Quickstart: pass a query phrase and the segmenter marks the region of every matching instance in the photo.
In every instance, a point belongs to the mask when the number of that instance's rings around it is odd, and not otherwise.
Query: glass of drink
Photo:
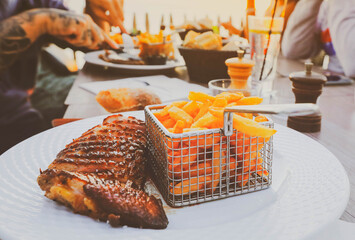
[[[261,82],[261,96],[266,100],[270,100],[272,92],[273,84],[273,80],[276,74],[277,58],[280,50],[280,42],[284,19],[281,17],[275,17],[272,21],[272,17],[264,17],[248,16],[249,37],[251,58],[255,63],[252,74],[252,83]]]
[[[245,81],[239,80],[238,84],[238,80],[234,80],[234,87],[231,79],[215,79],[217,80],[213,80],[209,81],[208,86],[211,91],[212,91],[212,95],[215,96],[223,92],[238,92],[243,93],[244,97],[255,96],[260,96],[260,84],[256,85],[251,85],[253,84],[248,82],[245,86]],[[235,87],[240,86],[237,88]]]

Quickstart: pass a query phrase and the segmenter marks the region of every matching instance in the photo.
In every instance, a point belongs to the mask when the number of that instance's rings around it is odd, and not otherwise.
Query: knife
[[[225,108],[225,112],[251,113],[274,114],[285,114],[291,116],[296,116],[314,114],[319,114],[320,112],[319,108],[316,104],[306,103],[299,103],[297,104],[281,104],[259,105],[242,105],[238,106],[228,107]]]

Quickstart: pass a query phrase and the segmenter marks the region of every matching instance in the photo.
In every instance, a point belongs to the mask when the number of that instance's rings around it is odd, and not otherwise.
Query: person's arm
[[[36,41],[38,37],[44,34],[52,35],[69,43],[75,46],[82,47],[86,47],[90,49],[98,49],[98,46],[104,42],[108,43],[113,48],[117,48],[117,45],[96,25],[88,15],[81,15],[66,11],[54,9],[33,9],[7,19],[0,22],[0,71],[8,67],[25,51],[30,47],[32,43]]]
[[[300,0],[296,5],[292,13],[288,19],[287,26],[283,34],[282,43],[281,47],[283,55],[288,58],[295,59],[299,59],[312,57],[319,53],[320,49],[319,37],[319,33],[317,29],[317,18],[320,7],[322,0]]]
[[[30,46],[38,37],[44,33],[44,27],[38,27],[44,25],[43,19],[38,16],[38,10],[31,10],[18,15],[7,19],[0,22],[0,70],[4,69],[11,65],[15,61],[19,54],[20,54],[30,47]]]
[[[331,0],[327,3],[329,4],[327,20],[332,41],[336,54],[343,68],[345,75],[352,77],[355,77],[355,66],[354,62],[355,50],[355,41],[354,43],[355,35],[355,0]]]

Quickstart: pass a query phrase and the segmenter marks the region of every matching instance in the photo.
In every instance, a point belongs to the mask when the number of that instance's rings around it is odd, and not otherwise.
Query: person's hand
[[[86,0],[86,10],[85,10],[95,21],[100,22],[107,21],[110,25],[114,26],[118,26],[121,30],[121,31],[125,33],[127,32],[123,25],[124,19],[124,15],[123,8],[124,0]]]
[[[102,45],[106,43],[111,47],[117,49],[118,47],[116,43],[112,40],[109,37],[99,26],[94,23],[90,16],[83,14],[77,14],[72,12],[61,10],[54,9],[50,9],[47,13],[46,26],[45,32],[78,47],[85,47],[91,49],[98,49]]]

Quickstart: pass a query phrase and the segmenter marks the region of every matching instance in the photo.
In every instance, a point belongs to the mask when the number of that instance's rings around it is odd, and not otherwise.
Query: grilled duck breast
[[[54,161],[49,165],[48,169],[41,173],[37,180],[40,187],[48,198],[62,203],[73,209],[74,212],[89,216],[96,219],[109,222],[112,226],[125,225],[146,228],[166,228],[168,223],[161,201],[152,196],[148,196],[145,192],[141,190],[145,180],[145,156],[146,142],[144,122],[131,117],[126,118],[121,115],[114,115],[104,119],[103,124],[94,127],[83,134],[59,152]]]

